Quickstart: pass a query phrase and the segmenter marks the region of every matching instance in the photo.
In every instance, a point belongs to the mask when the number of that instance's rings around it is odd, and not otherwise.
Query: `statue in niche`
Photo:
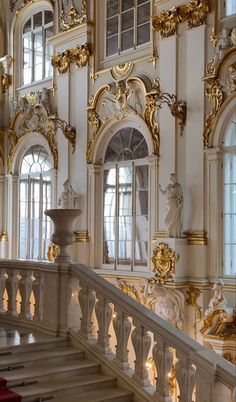
[[[78,206],[78,195],[73,188],[71,184],[69,179],[67,179],[64,183],[63,185],[64,189],[58,201],[58,208],[61,209],[76,209]]]
[[[163,190],[159,184],[159,188],[162,194],[166,196],[166,212],[165,221],[167,236],[171,238],[181,237],[182,223],[183,196],[181,185],[177,181],[176,174],[172,173],[170,176],[170,182],[164,190]]]

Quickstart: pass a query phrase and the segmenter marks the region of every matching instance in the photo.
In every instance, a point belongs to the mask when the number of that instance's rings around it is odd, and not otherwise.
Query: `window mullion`
[[[115,233],[116,231],[115,238],[115,269],[117,269],[117,266],[119,262],[119,256],[118,252],[119,248],[119,169],[117,163],[116,166],[116,179],[115,190],[116,196],[115,215]]]
[[[39,239],[38,258],[41,259],[42,259],[42,246],[43,242],[42,235],[43,214],[43,181],[42,174],[40,174],[39,185],[39,234],[38,232]]]
[[[131,268],[132,272],[134,270],[135,260],[135,246],[136,238],[135,234],[136,228],[136,192],[135,173],[135,165],[133,161],[132,163],[132,185],[131,189],[132,193],[131,197],[132,201],[132,239],[131,243],[132,247],[131,264]]]
[[[28,184],[28,215],[27,220],[28,232],[27,243],[26,254],[26,258],[29,259],[30,257],[30,248],[31,230],[31,195],[31,180],[29,175],[27,180]]]

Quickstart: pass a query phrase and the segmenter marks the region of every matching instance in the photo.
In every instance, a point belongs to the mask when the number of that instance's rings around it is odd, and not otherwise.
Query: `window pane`
[[[36,14],[33,17],[33,23],[34,29],[42,26],[42,12],[40,12]]]
[[[42,33],[41,31],[34,34],[34,49],[42,48],[43,41],[42,40]]]
[[[137,4],[139,5],[145,3],[150,3],[150,1],[144,0],[137,0]]]
[[[228,129],[225,137],[225,141],[224,145],[227,146],[231,146],[236,145],[236,118],[233,120],[232,120]]]
[[[118,17],[113,17],[107,20],[107,35],[108,37],[118,33]]]
[[[150,6],[149,4],[145,4],[143,5],[138,7],[137,10],[137,24],[139,25],[150,21]]]
[[[118,1],[116,0],[107,0],[107,17],[113,16],[117,14],[118,14]]]
[[[122,0],[122,11],[128,10],[129,9],[133,7],[134,5],[134,0]]]
[[[106,55],[109,56],[114,55],[112,54],[117,54],[118,50],[118,35],[112,37],[107,39],[107,46]]]
[[[122,51],[125,50],[132,48],[134,45],[134,33],[133,29],[128,31],[127,31],[121,34],[121,49]]]
[[[53,15],[51,11],[45,11],[44,14],[44,23],[47,24],[53,21]]]
[[[134,11],[132,10],[129,11],[122,14],[122,17],[121,22],[122,20],[121,26],[121,30],[123,31],[128,29],[133,28],[134,24]]]
[[[37,64],[39,65],[35,65],[34,68],[34,79],[35,81],[42,80],[43,76],[43,71],[42,64]]]
[[[23,29],[23,33],[26,33],[31,31],[31,17],[25,24]]]
[[[150,40],[150,24],[148,23],[146,24],[141,26],[137,28],[137,46],[142,45],[149,42]]]
[[[236,14],[236,1],[234,0],[225,0],[225,4],[226,16],[230,16],[231,15]]]

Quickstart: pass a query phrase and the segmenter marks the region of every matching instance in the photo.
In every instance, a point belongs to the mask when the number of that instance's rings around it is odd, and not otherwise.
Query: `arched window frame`
[[[18,240],[19,226],[19,176],[21,163],[24,156],[31,147],[35,145],[39,145],[43,147],[47,152],[50,158],[50,162],[52,167],[54,165],[53,161],[53,157],[50,150],[49,145],[47,141],[43,135],[33,132],[24,135],[19,141],[15,149],[13,156],[12,170],[12,174],[8,175],[8,180],[7,178],[8,186],[8,200],[6,213],[7,219],[7,229],[9,241],[8,244],[8,254],[9,258],[18,258],[19,254]],[[50,170],[50,176],[52,191],[52,208],[56,207],[57,192],[57,172],[54,168]]]
[[[53,12],[54,21],[57,14],[57,10],[54,10],[50,1],[48,0],[43,0],[39,2],[30,3],[23,8],[19,10],[17,14],[14,18],[12,26],[11,37],[12,54],[14,55],[14,58],[18,60],[18,64],[14,63],[13,68],[14,86],[14,90],[18,91],[22,89],[26,89],[29,87],[34,87],[39,90],[44,87],[48,87],[51,86],[52,80],[52,76],[44,79],[37,82],[33,82],[27,85],[23,85],[23,28],[28,19],[34,14],[43,11],[49,11]],[[54,32],[55,30],[55,23],[54,25]]]
[[[141,273],[147,272],[151,272],[152,268],[150,262],[151,249],[152,245],[152,240],[158,227],[158,193],[157,189],[158,185],[158,157],[153,154],[153,145],[149,129],[141,118],[137,115],[132,115],[132,119],[128,116],[121,120],[116,122],[111,120],[105,123],[100,132],[94,149],[92,162],[88,166],[88,229],[90,236],[90,246],[89,265],[94,268],[104,269],[106,271],[120,270],[129,272],[134,271]],[[150,192],[148,209],[150,213],[148,225],[148,264],[145,266],[138,266],[134,267],[130,265],[121,267],[111,264],[103,264],[103,178],[104,158],[107,147],[113,135],[124,127],[132,127],[137,129],[145,138],[148,148],[148,156],[144,159],[149,169],[148,188],[153,190]],[[136,163],[143,163],[137,159]]]
[[[223,274],[226,276],[231,276],[235,277],[236,273],[236,142],[235,140],[235,144],[229,145],[226,143],[228,139],[229,131],[231,124],[235,124],[235,131],[236,129],[236,112],[232,117],[227,126],[225,130],[223,139],[222,144],[222,158],[223,164],[222,181],[223,203],[222,213],[223,239]],[[227,163],[226,165],[226,158],[230,158],[230,165]],[[232,192],[232,186],[235,188]],[[234,197],[235,193],[235,201],[233,201]],[[228,249],[228,252],[225,251]]]

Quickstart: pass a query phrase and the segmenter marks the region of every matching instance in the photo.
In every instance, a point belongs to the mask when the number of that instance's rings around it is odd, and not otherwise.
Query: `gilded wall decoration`
[[[133,68],[133,64],[132,62],[129,62],[121,64],[115,66],[110,69],[110,73],[113,79],[118,80],[126,78],[131,72]]]
[[[81,230],[73,232],[75,236],[75,242],[80,243],[89,243],[89,237],[88,230]]]
[[[50,91],[44,88],[42,91],[36,93],[32,92],[27,95],[20,98],[19,99],[15,108],[13,117],[8,131],[8,135],[10,146],[8,157],[8,172],[11,173],[12,171],[13,156],[17,145],[20,139],[25,135],[34,132],[38,133],[44,136],[47,141],[53,157],[54,168],[57,168],[58,160],[57,144],[55,139],[56,127],[52,119],[54,116],[49,114],[55,112],[55,108],[53,107],[49,93]]]
[[[169,10],[165,11],[163,11],[159,14],[155,16],[153,16],[153,26],[154,30],[160,32],[161,38],[165,38],[176,34],[177,32],[177,28],[178,24],[180,21],[178,10],[175,6]]]
[[[187,21],[188,27],[189,29],[194,28],[201,25],[205,23],[208,14],[210,10],[209,7],[209,0],[193,0],[189,2],[175,7],[174,7],[169,10],[163,11],[153,17],[153,26],[154,30],[160,32],[161,38],[165,38],[177,33],[177,28],[179,23]]]
[[[117,283],[119,288],[126,294],[141,304],[145,306],[151,310],[151,311],[155,311],[155,305],[157,300],[156,296],[150,296],[147,292],[147,288],[145,284],[140,286],[140,290],[139,290],[133,285],[124,280],[117,279]]]
[[[50,262],[54,262],[56,258],[59,254],[60,253],[60,249],[59,245],[57,245],[53,243],[51,243],[48,248],[47,255],[48,259]]]
[[[223,59],[219,61],[218,56],[215,60],[211,60],[207,68],[207,75],[203,79],[206,87],[205,92],[206,97],[211,105],[211,109],[206,117],[203,134],[203,141],[205,147],[212,147],[214,138],[214,130],[218,116],[223,108],[228,98],[236,95],[236,65],[235,60],[236,52],[236,48],[235,46],[225,50]]]
[[[71,5],[67,13],[64,6],[62,4],[62,9],[60,15],[60,19],[61,27],[62,31],[67,31],[80,25],[87,21],[87,0],[83,0],[82,2],[82,6],[79,12],[77,10],[73,3]]]
[[[201,321],[202,317],[202,313],[201,308],[197,303],[197,299],[198,299],[201,293],[199,289],[195,288],[192,286],[191,285],[187,291],[187,294],[188,296],[186,300],[187,305],[192,306],[194,309],[195,314],[194,327],[194,333],[195,339],[196,341],[197,329],[197,324]]]
[[[160,140],[159,135],[159,125],[157,121],[157,112],[165,102],[168,106],[172,115],[178,119],[181,128],[180,131],[182,133],[186,118],[186,104],[183,100],[178,100],[175,94],[161,93],[159,80],[157,78],[152,85],[148,78],[143,75],[141,76],[131,76],[126,79],[104,85],[96,92],[95,96],[90,98],[90,105],[87,110],[88,114],[88,119],[90,127],[90,136],[87,151],[87,162],[91,163],[95,144],[104,124],[108,121],[113,120],[121,120],[127,116],[136,115],[140,116],[148,126],[153,144],[153,154],[159,155]]]
[[[4,161],[4,141],[5,129],[0,129],[0,174],[3,173]]]
[[[52,66],[56,68],[60,74],[64,74],[65,73],[69,70],[70,66],[71,63],[75,63],[78,68],[81,68],[87,65],[88,63],[90,52],[88,43],[85,43],[81,45],[78,45],[74,48],[68,49],[64,51],[61,53],[57,53],[57,55],[52,56],[51,62]]]
[[[179,255],[176,254],[174,250],[169,247],[168,244],[162,242],[154,248],[152,255],[152,260],[154,276],[150,281],[151,284],[164,284],[168,281],[172,279],[175,272],[175,264],[179,259]]]

